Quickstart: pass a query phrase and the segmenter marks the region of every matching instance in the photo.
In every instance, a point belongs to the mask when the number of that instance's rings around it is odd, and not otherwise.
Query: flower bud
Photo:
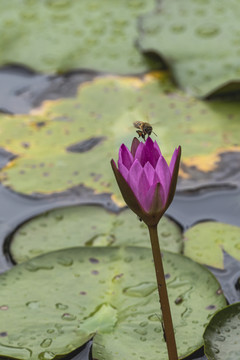
[[[156,226],[171,203],[173,199],[175,192],[179,168],[181,153],[180,145],[174,152],[169,166],[164,158],[156,141],[154,143],[149,136],[145,143],[140,141],[135,137],[132,142],[131,152],[123,143],[119,150],[118,168],[112,159],[111,163],[119,188],[126,203],[132,211],[136,213],[148,226]]]

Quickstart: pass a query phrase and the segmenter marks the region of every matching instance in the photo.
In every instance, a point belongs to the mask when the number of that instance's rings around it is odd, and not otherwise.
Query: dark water
[[[177,194],[174,199],[173,203],[167,212],[171,216],[181,224],[185,230],[190,227],[199,222],[207,220],[213,220],[230,224],[240,226],[240,189],[237,188],[233,189],[219,189],[208,191],[196,192]]]
[[[47,100],[45,99],[52,100],[62,97],[73,97],[76,93],[78,86],[83,82],[93,79],[98,73],[89,71],[85,72],[81,71],[70,72],[65,75],[49,75],[41,74],[20,66],[6,66],[0,69],[0,111],[5,113],[16,114],[14,113],[22,114],[27,113],[34,107],[41,105],[42,101]]]

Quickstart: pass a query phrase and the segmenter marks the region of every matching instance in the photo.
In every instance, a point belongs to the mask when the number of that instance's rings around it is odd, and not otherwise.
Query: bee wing
[[[133,123],[133,126],[138,129],[140,128],[140,123],[141,122],[137,121]]]

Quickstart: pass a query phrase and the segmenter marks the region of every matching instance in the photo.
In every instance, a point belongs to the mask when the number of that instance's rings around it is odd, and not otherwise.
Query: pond
[[[239,357],[240,265],[240,197],[239,52],[238,46],[240,5],[236,0],[231,0],[231,6],[223,0],[172,2],[153,0],[95,1],[48,0],[40,2],[32,0],[14,0],[7,5],[0,4],[1,53],[0,58],[0,225],[0,359],[126,360],[127,359],[167,360],[165,324],[159,305],[150,244],[146,218],[128,209],[115,180],[110,164],[112,157],[116,162],[121,144],[130,147],[135,136],[144,144],[150,143],[149,137],[158,143],[169,165],[174,149],[181,145],[182,154],[175,198],[157,225],[179,356],[191,360],[235,360]],[[163,164],[165,175],[158,175],[158,193],[162,206],[168,195],[163,190],[168,171]],[[149,186],[152,162],[153,150],[149,156],[147,180]],[[151,201],[137,189],[137,196],[146,204]],[[141,124],[149,124],[145,134]]]

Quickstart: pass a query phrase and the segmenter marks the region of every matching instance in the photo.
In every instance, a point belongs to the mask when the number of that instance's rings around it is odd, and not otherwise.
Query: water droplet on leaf
[[[148,324],[148,322],[146,321],[144,321],[139,324],[141,327],[146,327]]]
[[[148,319],[148,320],[156,322],[160,322],[161,320],[161,316],[157,315],[158,314],[153,314],[149,316]]]
[[[55,356],[56,355],[52,352],[47,351],[43,352],[38,355],[38,359],[41,360],[50,360],[54,358]]]
[[[57,259],[57,263],[63,266],[71,266],[73,264],[73,260],[70,258],[64,257],[59,258]]]
[[[51,338],[47,338],[45,339],[44,339],[40,345],[41,347],[46,348],[50,346],[52,342],[52,339]]]
[[[216,341],[220,341],[221,342],[225,341],[225,337],[222,335],[220,335],[216,337]]]
[[[64,313],[62,316],[62,318],[63,320],[72,321],[76,319],[76,316],[72,314],[68,313]]]
[[[170,29],[171,29],[172,32],[177,33],[181,33],[185,30],[185,26],[182,24],[176,24],[172,25]]]
[[[129,296],[138,297],[142,297],[150,295],[151,293],[157,289],[157,287],[155,283],[148,282],[144,282],[139,284],[138,285],[126,288],[123,291],[123,293]]]
[[[41,304],[37,301],[29,301],[31,302],[27,302],[26,305],[28,308],[33,309],[38,309],[40,305]]]
[[[220,30],[218,26],[214,24],[206,24],[202,26],[201,26],[196,29],[196,34],[200,36],[200,37],[207,38],[213,37],[219,34]]]
[[[139,330],[138,328],[134,330],[135,332],[141,335],[147,335],[147,330],[145,329],[140,328]]]
[[[68,306],[61,303],[58,303],[55,305],[57,309],[64,310],[68,308]]]

